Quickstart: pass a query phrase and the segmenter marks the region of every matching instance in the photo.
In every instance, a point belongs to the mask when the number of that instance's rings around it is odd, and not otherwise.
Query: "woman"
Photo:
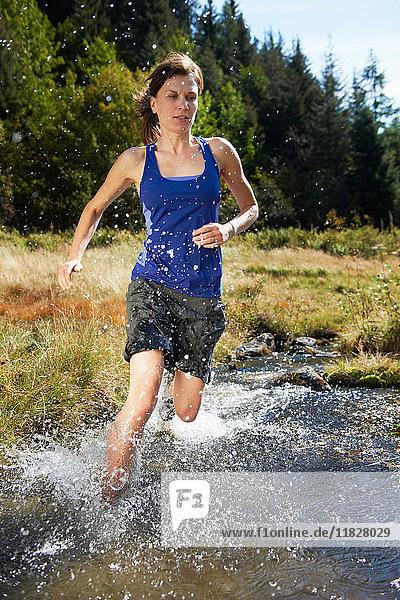
[[[252,224],[258,216],[257,203],[251,188],[244,175],[238,154],[229,142],[221,138],[204,139],[191,134],[203,82],[201,70],[187,55],[172,52],[154,70],[148,78],[148,86],[137,99],[137,115],[142,121],[142,136],[145,146],[131,148],[123,152],[112,167],[103,185],[84,209],[77,227],[67,262],[59,268],[59,282],[64,291],[71,287],[71,272],[82,270],[81,259],[105,209],[125,191],[132,182],[136,184],[146,221],[147,235],[143,249],[133,269],[127,296],[127,340],[124,357],[130,364],[130,386],[128,396],[112,427],[107,446],[107,471],[103,493],[104,498],[111,501],[122,491],[135,462],[136,454],[146,423],[155,407],[164,367],[175,375],[171,387],[176,414],[185,422],[192,422],[199,412],[204,386],[210,379],[210,366],[213,350],[225,327],[224,306],[221,300],[222,263],[220,246]],[[218,210],[221,194],[219,174],[224,177],[239,206],[240,213],[228,223],[218,224]]]

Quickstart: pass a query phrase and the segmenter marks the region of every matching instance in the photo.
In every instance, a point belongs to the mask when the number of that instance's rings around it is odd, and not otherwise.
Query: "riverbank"
[[[121,356],[125,338],[125,295],[132,265],[141,247],[143,236],[119,235],[113,240],[110,233],[99,231],[98,242],[85,253],[83,272],[74,276],[74,287],[68,292],[60,291],[56,281],[56,273],[67,252],[66,240],[47,235],[32,237],[30,243],[1,235],[0,260],[5,267],[0,274],[0,386],[1,392],[0,437],[10,441],[22,440],[36,432],[51,429],[68,432],[96,416],[100,418],[113,414],[126,398],[128,366]],[[359,352],[357,367],[351,371],[352,360],[346,359],[346,370],[351,374],[345,382],[343,361],[330,367],[328,375],[330,383],[340,384],[400,387],[400,375],[396,355],[399,338],[396,327],[398,288],[398,255],[374,249],[375,257],[343,256],[308,247],[262,248],[259,234],[236,237],[223,247],[224,265],[223,285],[228,325],[215,351],[214,364],[228,360],[235,348],[259,333],[270,331],[286,344],[300,335],[339,341],[344,352]],[[377,359],[382,352],[394,356]]]

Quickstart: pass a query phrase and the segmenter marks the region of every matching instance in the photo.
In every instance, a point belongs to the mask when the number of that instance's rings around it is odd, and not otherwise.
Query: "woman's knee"
[[[201,400],[201,396],[197,397],[197,402],[191,403],[187,405],[181,405],[175,406],[175,410],[178,417],[183,421],[187,423],[192,422],[196,419],[200,408]]]
[[[118,416],[123,420],[129,421],[135,424],[145,424],[150,417],[156,405],[163,372],[163,351],[146,351],[132,356],[130,366],[130,385],[128,395],[125,403]]]
[[[185,373],[177,370],[175,376],[172,389],[173,393],[175,409],[177,415],[183,422],[193,422],[196,418],[199,411],[202,399],[204,387],[204,382],[196,376],[189,376]]]
[[[136,428],[142,425],[143,426],[146,424],[155,408],[157,401],[157,395],[153,393],[141,394],[133,393],[129,393],[126,402],[118,414],[116,420],[121,423],[127,423],[132,427]]]
[[[195,413],[193,413],[185,411],[176,411],[177,416],[178,416],[182,421],[187,423],[192,422],[196,419],[198,412],[197,410]]]

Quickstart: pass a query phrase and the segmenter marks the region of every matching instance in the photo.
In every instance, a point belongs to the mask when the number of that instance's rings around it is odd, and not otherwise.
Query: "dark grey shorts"
[[[194,297],[166,287],[153,281],[140,277],[129,284],[127,295],[127,341],[123,357],[129,362],[132,355],[145,350],[160,349],[164,350],[164,367],[173,374],[178,369],[200,378],[206,383],[210,383],[211,361],[214,348],[225,328],[225,318],[224,305],[220,297],[208,298]]]

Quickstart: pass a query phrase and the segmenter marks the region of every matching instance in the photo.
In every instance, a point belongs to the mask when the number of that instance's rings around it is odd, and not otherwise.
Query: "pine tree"
[[[375,122],[382,127],[387,119],[397,112],[394,108],[389,98],[385,95],[383,91],[385,83],[385,73],[379,71],[379,62],[377,57],[370,50],[369,59],[369,63],[364,69],[359,81],[360,91],[364,96],[364,100],[372,111]]]
[[[395,118],[389,126],[387,126],[381,135],[381,137],[385,152],[384,159],[387,169],[388,176],[394,196],[394,213],[393,211],[394,222],[398,225],[400,222],[400,122],[399,118]]]
[[[313,133],[313,161],[314,177],[316,185],[313,192],[316,216],[317,218],[315,224],[322,224],[325,217],[331,208],[335,207],[339,214],[344,215],[347,211],[344,201],[346,196],[345,181],[346,172],[349,159],[349,119],[348,112],[344,105],[345,95],[343,91],[344,86],[340,82],[331,42],[325,55],[325,66],[322,73],[320,102],[316,105]]]
[[[331,44],[325,56],[325,66],[322,73],[320,102],[316,106],[314,127],[315,145],[315,164],[326,173],[329,177],[334,178],[342,173],[347,163],[348,157],[348,139],[349,127],[348,112],[344,105],[345,95],[343,91],[344,87],[340,81]]]
[[[305,226],[309,226],[315,219],[314,203],[311,191],[316,186],[312,176],[313,127],[316,111],[316,107],[320,100],[321,92],[317,79],[312,75],[306,58],[301,49],[300,42],[297,41],[287,61],[285,84],[285,94],[283,100],[283,110],[286,123],[285,130],[285,135],[278,148],[279,158],[284,169],[279,174],[281,188],[285,195],[296,200],[296,207],[300,223]]]
[[[110,23],[105,3],[101,0],[73,0],[72,11],[70,17],[71,24],[77,32],[80,38],[84,39],[86,42],[90,42],[97,36],[105,33],[110,28]]]
[[[196,43],[199,47],[201,49],[207,45],[213,52],[216,52],[218,36],[219,34],[219,24],[216,10],[214,6],[213,0],[207,0],[207,2],[198,18],[196,19],[194,36]]]
[[[393,209],[393,193],[388,176],[388,166],[384,159],[384,148],[382,139],[378,132],[380,123],[376,121],[374,109],[367,105],[367,96],[360,80],[355,75],[353,83],[353,92],[350,105],[351,113],[351,128],[350,132],[351,154],[351,166],[348,173],[349,201],[349,207],[363,215],[368,215],[373,218],[375,225],[379,227],[381,218],[388,222],[388,212]]]
[[[117,45],[119,57],[133,70],[137,68],[149,68],[156,62],[157,58],[161,58],[167,51],[169,39],[173,36],[177,28],[177,23],[167,0],[115,0],[110,11],[110,18],[113,30],[113,36]]]
[[[37,4],[43,13],[46,14],[52,24],[56,26],[64,21],[72,13],[74,0],[38,0]]]
[[[286,122],[286,138],[281,141],[281,151],[286,163],[295,167],[309,165],[312,147],[312,135],[313,121],[316,109],[316,105],[320,99],[320,88],[318,82],[311,72],[306,58],[301,49],[300,42],[297,40],[292,54],[287,61],[286,74],[286,91],[284,99],[284,110]]]
[[[0,18],[0,118],[5,118],[13,108],[14,104],[17,99],[17,90],[18,56],[13,44],[13,36],[10,28],[4,20]]]
[[[223,6],[222,13],[220,20],[220,31],[217,44],[217,56],[226,75],[238,75],[241,65],[247,66],[253,62],[256,54],[255,47],[251,42],[251,36],[249,30],[244,21],[242,13],[238,11],[238,4],[233,0],[227,0]]]
[[[271,30],[266,37],[258,55],[257,61],[260,65],[268,84],[257,105],[258,120],[262,128],[264,136],[264,142],[261,163],[266,168],[271,165],[273,160],[279,163],[278,154],[278,150],[285,138],[286,124],[286,117],[284,111],[284,101],[286,93],[286,63],[283,46],[283,40],[280,34],[276,41]],[[268,160],[264,159],[269,156]]]
[[[193,57],[202,69],[206,86],[214,99],[219,96],[221,88],[223,84],[223,75],[222,70],[217,59],[216,51],[218,35],[218,23],[217,14],[212,0],[208,0],[207,4],[203,8],[194,25],[194,31],[195,51]]]
[[[195,0],[169,0],[169,5],[172,12],[174,16],[176,23],[176,27],[183,31],[186,35],[190,35],[191,31],[196,19],[197,1]]]

